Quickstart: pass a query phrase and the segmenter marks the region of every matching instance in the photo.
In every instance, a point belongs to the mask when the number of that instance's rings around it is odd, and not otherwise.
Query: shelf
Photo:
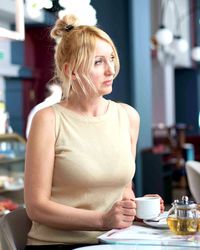
[[[4,165],[17,163],[22,162],[24,161],[24,157],[18,157],[14,158],[6,158],[0,159],[0,165],[3,164]]]
[[[26,140],[21,136],[15,133],[10,133],[12,134],[0,134],[0,141],[17,141],[23,143],[21,144],[26,144]]]

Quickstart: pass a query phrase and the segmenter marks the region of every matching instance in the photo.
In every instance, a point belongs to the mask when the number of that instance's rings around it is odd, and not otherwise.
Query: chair
[[[194,199],[197,203],[200,203],[200,162],[196,161],[187,161],[186,164],[186,172],[188,181],[189,189]]]
[[[27,235],[31,227],[32,223],[30,219],[28,217],[25,208],[19,208],[3,216],[0,220],[0,234],[1,244],[2,250],[24,250],[26,243],[27,239]]]

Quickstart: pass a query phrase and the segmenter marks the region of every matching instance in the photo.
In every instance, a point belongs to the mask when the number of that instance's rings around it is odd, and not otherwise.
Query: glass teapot
[[[193,201],[189,201],[188,197],[183,195],[182,200],[175,200],[172,204],[172,208],[169,210],[167,219],[167,223],[169,227],[172,232],[178,235],[186,235],[195,234],[198,230],[198,222],[197,209],[197,205]]]

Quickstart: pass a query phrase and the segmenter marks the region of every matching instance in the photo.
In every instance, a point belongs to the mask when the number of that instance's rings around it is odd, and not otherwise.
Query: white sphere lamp
[[[179,52],[184,53],[187,51],[188,51],[189,47],[189,45],[187,41],[180,36],[174,36],[173,42],[172,42],[171,46],[174,50]]]
[[[165,26],[161,25],[159,29],[156,33],[155,35],[157,42],[161,45],[165,46],[169,45],[172,41],[173,39],[173,35],[172,33],[169,29],[165,28]]]
[[[200,47],[199,46],[197,46],[193,48],[192,47],[191,56],[194,61],[200,62]]]

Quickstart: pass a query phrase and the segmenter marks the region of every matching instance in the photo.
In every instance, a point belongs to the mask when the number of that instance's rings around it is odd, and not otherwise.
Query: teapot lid
[[[190,201],[188,197],[189,196],[182,196],[182,199],[180,200],[173,200],[175,201],[171,204],[177,207],[178,208],[184,208],[182,209],[186,208],[184,209],[190,208],[194,208],[198,205],[193,201]]]

